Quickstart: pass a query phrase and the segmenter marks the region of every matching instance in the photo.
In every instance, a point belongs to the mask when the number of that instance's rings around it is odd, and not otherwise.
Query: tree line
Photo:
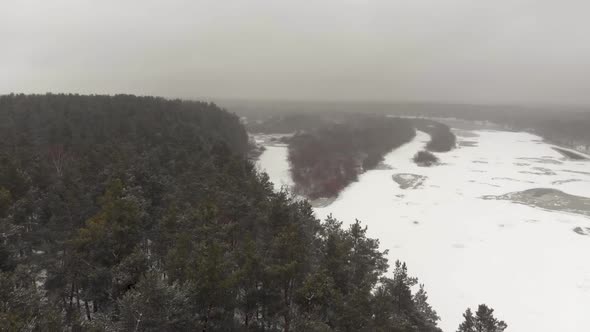
[[[429,151],[438,152],[447,152],[455,148],[456,144],[456,137],[449,126],[445,124],[429,119],[422,118],[413,118],[412,122],[418,131],[419,130],[428,133],[431,137],[425,148]]]
[[[507,105],[503,106],[479,105],[428,104],[416,104],[394,108],[393,114],[413,116],[451,118],[473,121],[490,122],[498,125],[507,130],[514,130],[530,132],[538,135],[551,142],[583,150],[590,151],[590,112],[588,108],[560,106],[548,107],[520,107]],[[389,109],[388,114],[393,113]]]
[[[385,275],[390,265],[377,240],[366,237],[366,229],[358,221],[347,227],[333,217],[318,221],[308,202],[295,199],[286,191],[274,192],[266,174],[258,172],[248,157],[248,137],[238,118],[212,104],[150,97],[47,94],[47,95],[0,95],[0,330],[19,331],[438,331],[436,311],[429,305],[427,293],[402,262],[395,262],[390,278]]]
[[[344,187],[357,180],[359,174],[365,171],[376,167],[386,153],[410,141],[415,135],[415,130],[410,120],[398,118],[376,117],[364,117],[348,122],[328,124],[317,129],[295,135],[289,142],[289,157],[292,177],[295,184],[295,192],[311,199],[336,196]]]
[[[416,129],[428,133],[431,137],[426,146],[427,150],[437,152],[447,152],[456,147],[456,137],[449,126],[433,120],[420,118],[397,118],[348,113],[335,118],[330,122],[317,121],[313,127],[297,127],[299,131],[289,142],[289,157],[292,178],[295,184],[295,192],[311,199],[326,197],[334,197],[349,184],[357,180],[359,175],[365,171],[377,167],[386,153],[408,142],[415,137]],[[437,161],[436,156],[424,150],[417,157],[417,162],[433,163]],[[298,118],[307,119],[306,124],[319,115],[307,115],[299,114]],[[274,120],[261,126],[272,132]],[[289,119],[288,113],[280,119]],[[423,157],[432,158],[427,160]],[[284,128],[282,124],[279,129]]]
[[[295,112],[315,114],[323,114],[327,117],[339,116],[342,112],[352,112],[359,113],[417,117],[463,119],[463,120],[491,122],[499,125],[507,130],[515,130],[531,132],[537,134],[554,143],[584,150],[590,151],[590,118],[590,111],[589,107],[549,106],[482,105],[439,103],[389,103],[367,102],[275,102],[271,103],[259,102],[240,103],[231,104],[232,108],[240,113],[253,119],[263,120],[271,116]]]

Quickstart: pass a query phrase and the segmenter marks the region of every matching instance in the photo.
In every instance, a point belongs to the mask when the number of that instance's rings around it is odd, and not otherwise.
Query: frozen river
[[[561,211],[559,206],[552,206],[552,198],[542,206],[527,205],[505,199],[505,194],[538,188],[552,188],[571,195],[590,197],[590,161],[569,161],[537,136],[526,133],[478,130],[469,132],[458,132],[459,147],[451,152],[437,154],[443,164],[429,168],[417,167],[410,158],[425,145],[429,138],[427,134],[419,132],[413,141],[387,154],[384,163],[394,169],[368,171],[360,176],[359,181],[348,186],[332,204],[314,210],[319,219],[330,213],[348,225],[358,219],[369,227],[368,236],[380,239],[381,249],[389,249],[390,264],[397,258],[407,262],[411,274],[418,277],[429,293],[430,302],[442,318],[439,325],[446,331],[455,331],[466,308],[485,303],[494,308],[498,316],[509,324],[507,331],[585,331],[590,324],[590,217],[582,212]],[[266,170],[274,184],[290,184],[286,146],[270,146],[259,159],[260,168]],[[412,174],[421,176],[421,185],[404,189],[391,178],[396,174]]]

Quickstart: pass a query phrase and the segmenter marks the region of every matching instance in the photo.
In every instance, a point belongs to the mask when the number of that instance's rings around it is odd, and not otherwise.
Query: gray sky
[[[25,92],[132,93],[191,98],[222,98],[322,100],[434,101],[475,103],[590,104],[590,1],[584,0],[306,0],[289,1],[273,0],[214,0],[210,1],[150,0],[0,0],[0,93]]]

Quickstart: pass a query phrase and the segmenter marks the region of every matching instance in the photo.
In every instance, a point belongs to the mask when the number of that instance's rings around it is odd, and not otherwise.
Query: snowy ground
[[[272,145],[265,145],[265,150],[260,156],[258,160],[258,164],[269,176],[274,185],[275,190],[280,190],[282,186],[290,187],[293,185],[293,181],[292,181],[289,168],[290,168],[287,156],[287,145],[278,145],[276,144]]]
[[[369,236],[380,239],[382,249],[389,249],[390,260],[400,259],[407,262],[411,273],[426,285],[431,303],[442,318],[440,325],[445,331],[455,331],[466,308],[485,303],[495,308],[497,316],[509,323],[508,331],[585,331],[590,325],[590,244],[590,218],[580,214],[546,210],[505,200],[484,200],[483,196],[504,194],[536,188],[554,188],[572,195],[590,197],[590,161],[569,161],[536,136],[525,133],[477,130],[459,132],[459,148],[450,152],[437,154],[443,164],[429,168],[418,167],[410,159],[430,138],[420,131],[413,141],[386,155],[384,163],[394,168],[369,171],[361,175],[359,181],[348,186],[331,205],[315,209],[317,217],[322,218],[331,213],[346,224],[358,219],[369,226]],[[268,172],[271,179],[279,184],[290,184],[286,146],[267,147],[259,161],[260,167]],[[400,173],[414,174],[426,177],[420,186],[403,189],[391,177]]]

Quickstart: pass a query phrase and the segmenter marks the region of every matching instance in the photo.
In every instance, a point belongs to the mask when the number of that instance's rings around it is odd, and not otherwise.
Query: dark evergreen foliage
[[[573,160],[587,160],[588,158],[578,153],[572,151],[557,147],[553,147],[554,150],[560,153],[566,157]]]
[[[292,133],[300,131],[310,131],[321,127],[335,120],[330,117],[309,113],[303,113],[295,112],[291,113],[267,116],[260,119],[253,118],[252,121],[247,123],[247,128],[249,132],[258,133]]]
[[[383,277],[389,264],[377,241],[366,237],[366,229],[358,222],[345,229],[335,218],[317,221],[308,202],[295,200],[286,192],[274,192],[267,176],[257,172],[247,157],[247,136],[237,117],[211,104],[135,96],[13,95],[0,97],[0,236],[0,329],[38,331],[360,331],[436,331],[437,314],[428,304],[423,287],[414,295],[410,289],[418,280],[408,276],[406,265],[396,262],[393,279]]]
[[[439,162],[439,159],[435,155],[428,151],[422,150],[424,151],[420,151],[414,155],[413,160],[414,162],[420,166],[431,166]]]
[[[590,114],[587,107],[575,107],[554,105],[549,107],[530,107],[510,105],[488,105],[429,103],[394,103],[360,102],[255,102],[246,103],[241,102],[231,104],[233,109],[253,120],[259,120],[263,121],[271,115],[276,117],[291,112],[317,114],[321,113],[330,118],[337,116],[342,113],[351,112],[370,114],[383,114],[401,116],[435,118],[461,119],[479,122],[489,122],[500,126],[505,129],[532,132],[554,143],[590,151]]]
[[[480,304],[476,313],[475,317],[469,307],[463,315],[465,321],[460,324],[457,332],[503,332],[507,328],[507,324],[503,321],[496,319],[493,315],[494,309],[489,308],[484,304]]]
[[[430,141],[427,143],[426,148],[427,150],[435,152],[447,152],[455,148],[456,144],[456,138],[455,134],[451,131],[450,127],[442,123],[428,119],[419,118],[417,119],[412,119],[413,123],[418,130],[428,133],[431,137]]]
[[[289,159],[296,192],[312,199],[323,197],[334,197],[345,187],[352,182],[356,181],[359,174],[366,170],[376,167],[386,153],[411,140],[415,135],[415,131],[410,121],[404,119],[380,117],[362,117],[353,122],[349,122],[324,126],[308,133],[302,133],[295,136],[290,140],[289,149]]]

